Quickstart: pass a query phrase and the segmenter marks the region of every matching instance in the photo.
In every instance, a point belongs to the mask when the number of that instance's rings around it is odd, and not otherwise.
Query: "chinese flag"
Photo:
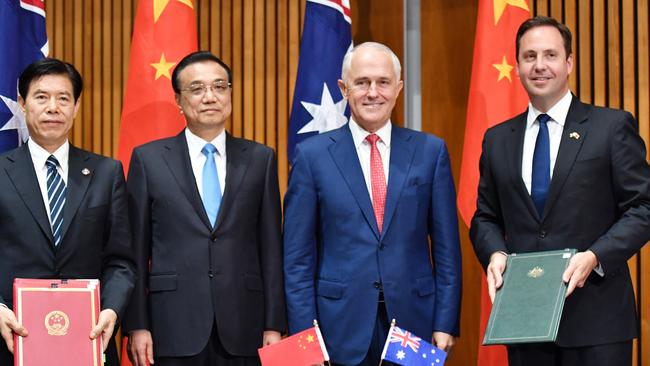
[[[293,335],[284,339],[278,343],[258,349],[258,352],[261,360],[262,366],[306,366],[323,364],[324,361],[329,361],[329,357],[327,352],[320,332],[318,327],[313,327]]]
[[[185,122],[176,105],[171,84],[171,74],[174,66],[186,55],[197,50],[197,31],[195,10],[193,0],[139,0],[134,25],[127,82],[122,112],[119,144],[117,156],[122,162],[126,173],[128,170],[132,149],[137,146],[147,142],[176,134],[185,126]],[[122,351],[122,366],[131,366],[126,353],[126,337],[124,337]]]
[[[482,146],[482,140],[486,129],[525,110],[528,98],[516,75],[516,57],[515,44],[516,32],[521,23],[531,16],[528,0],[479,0],[478,14],[468,106],[458,197],[458,207],[462,218],[468,227],[476,207],[477,191],[479,176],[479,162]],[[479,344],[478,365],[484,366],[507,365],[507,354],[504,346],[483,346]],[[479,343],[482,342],[491,307],[484,275],[482,281],[481,314],[480,326],[481,332]]]
[[[171,84],[171,74],[174,66],[186,55],[197,50],[197,34],[196,17],[193,0],[140,0],[137,8],[132,39],[128,76],[122,113],[118,152],[117,156],[122,162],[127,173],[132,150],[134,147],[153,140],[175,135],[185,126],[185,122],[176,105]]]

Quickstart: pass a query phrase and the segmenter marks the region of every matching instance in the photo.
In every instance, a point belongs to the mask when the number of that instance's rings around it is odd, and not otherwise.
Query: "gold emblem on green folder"
[[[544,270],[543,268],[539,266],[535,266],[535,267],[528,271],[527,276],[532,278],[536,278],[540,277],[544,274]]]

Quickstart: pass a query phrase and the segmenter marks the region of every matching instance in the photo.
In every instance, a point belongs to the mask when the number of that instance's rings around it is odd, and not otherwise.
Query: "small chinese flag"
[[[528,0],[479,0],[471,80],[470,85],[464,143],[458,192],[458,207],[461,217],[468,227],[476,207],[479,172],[479,161],[484,133],[489,127],[506,120],[525,110],[528,98],[516,74],[515,38],[519,26],[531,16]],[[506,349],[502,346],[480,346],[491,309],[491,305],[487,291],[485,274],[482,279],[481,315],[480,319],[481,334],[479,342],[478,366],[499,366],[508,364]]]
[[[329,361],[329,357],[322,336],[318,327],[313,327],[298,333],[284,339],[278,343],[258,349],[258,352],[261,360],[262,366],[308,366],[321,364],[325,361]]]
[[[138,4],[134,24],[127,81],[121,119],[121,124],[117,157],[122,161],[126,174],[129,165],[131,153],[134,147],[150,141],[174,135],[180,132],[185,125],[185,121],[176,104],[171,82],[171,75],[174,67],[183,57],[197,50],[197,30],[194,0],[141,0]]]

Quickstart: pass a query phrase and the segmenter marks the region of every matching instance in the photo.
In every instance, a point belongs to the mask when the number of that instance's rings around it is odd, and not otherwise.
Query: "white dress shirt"
[[[570,90],[566,95],[555,104],[547,113],[551,118],[547,123],[549,132],[550,158],[550,172],[552,178],[564,127],[572,98]],[[537,110],[529,103],[523,149],[522,162],[522,177],[529,194],[531,193],[532,179],[532,163],[536,141],[539,130],[539,123],[536,118],[543,113]]]
[[[371,146],[366,138],[370,133],[364,129],[350,117],[349,125],[352,135],[353,140],[369,194],[372,199],[371,173],[370,168],[371,164],[370,160]],[[380,137],[376,144],[381,157],[386,180],[388,181],[389,173],[390,147],[392,126],[390,120],[374,134]]]
[[[226,134],[224,129],[213,141],[206,141],[194,134],[186,127],[185,132],[192,169],[201,198],[203,199],[203,185],[202,174],[204,165],[206,160],[206,156],[201,151],[206,144],[209,143],[213,144],[216,148],[215,159],[222,197],[224,193],[226,177]]]
[[[27,143],[38,181],[39,186],[50,225],[52,224],[51,220],[49,203],[49,199],[47,191],[47,168],[46,161],[50,155],[54,155],[59,163],[57,170],[67,187],[68,173],[69,142],[67,140],[52,154],[36,143],[30,138]]]

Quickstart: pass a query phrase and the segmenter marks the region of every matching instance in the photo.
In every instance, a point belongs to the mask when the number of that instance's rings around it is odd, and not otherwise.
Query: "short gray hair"
[[[400,80],[401,66],[400,62],[398,58],[394,52],[388,47],[382,43],[374,42],[364,42],[352,48],[345,54],[342,65],[341,77],[344,82],[347,81],[347,75],[350,69],[353,55],[356,51],[360,49],[369,48],[384,52],[389,55],[392,61],[393,67],[397,80]]]

